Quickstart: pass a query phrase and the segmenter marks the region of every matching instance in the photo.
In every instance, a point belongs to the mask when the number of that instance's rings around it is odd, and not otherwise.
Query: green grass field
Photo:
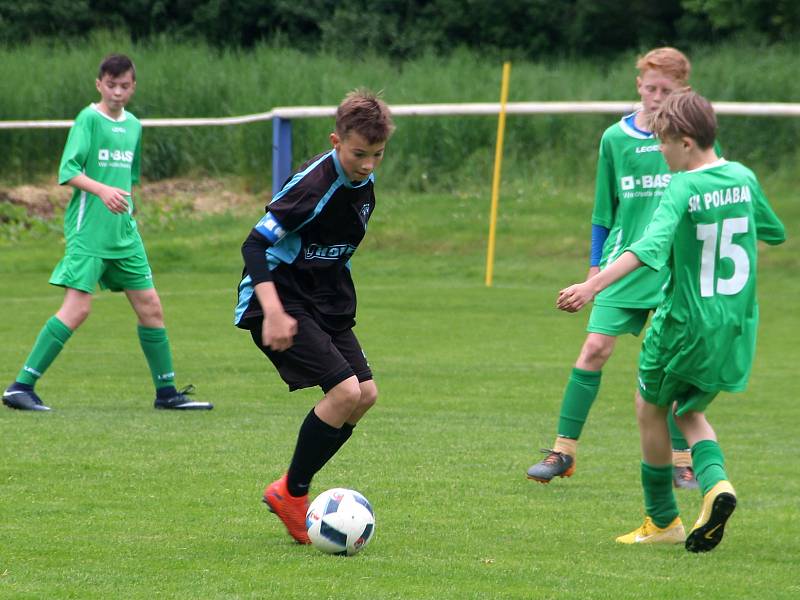
[[[370,358],[382,396],[348,443],[314,481],[314,491],[342,485],[363,491],[376,509],[376,537],[364,552],[353,558],[331,557],[293,543],[259,500],[264,486],[286,468],[300,421],[319,395],[312,389],[290,395],[246,334],[230,325],[240,266],[238,246],[261,209],[254,205],[253,218],[218,217],[144,231],[165,311],[180,384],[194,382],[200,398],[215,401],[216,410],[198,415],[154,412],[149,376],[136,339],[134,315],[120,295],[99,294],[91,316],[36,389],[56,409],[48,415],[0,410],[0,598],[458,598],[796,598],[800,593],[796,564],[800,552],[797,352],[800,209],[789,191],[771,195],[792,240],[763,252],[759,277],[762,319],[758,355],[748,392],[720,396],[710,408],[741,501],[720,547],[708,555],[690,555],[680,547],[619,547],[613,538],[641,524],[638,439],[632,401],[639,339],[622,339],[604,374],[604,384],[583,436],[576,476],[544,486],[525,480],[525,470],[552,441],[562,389],[582,341],[586,315],[561,314],[553,308],[557,289],[584,276],[590,188],[568,189],[543,181],[533,191],[505,190],[501,206],[494,288],[483,286],[488,201],[476,195],[383,195],[365,244],[353,261],[360,294],[358,334]],[[45,282],[60,252],[57,237],[48,234],[0,246],[4,309],[0,318],[0,378],[11,381],[41,326],[59,305],[60,293]],[[692,523],[700,507],[699,493],[677,492],[685,523]]]

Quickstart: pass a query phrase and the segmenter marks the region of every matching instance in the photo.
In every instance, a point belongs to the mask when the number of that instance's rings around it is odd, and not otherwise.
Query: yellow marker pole
[[[503,63],[501,90],[500,107],[492,187],[489,233],[487,254],[486,277],[485,283],[488,288],[492,286],[495,247],[497,214],[499,198],[500,178],[505,124],[506,110],[510,73],[511,62]]]

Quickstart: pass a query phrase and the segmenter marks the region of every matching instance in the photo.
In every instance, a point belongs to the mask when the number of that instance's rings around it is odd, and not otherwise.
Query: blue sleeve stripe
[[[276,202],[285,196],[288,192],[291,189],[310,172],[333,153],[334,149],[322,155],[318,160],[315,161],[302,171],[295,174],[292,178],[272,199],[270,203]]]
[[[319,214],[336,191],[341,187],[342,183],[341,179],[337,179],[319,201],[311,215],[296,228],[292,231],[296,231],[312,220]]]
[[[610,233],[610,229],[600,225],[592,224],[591,237],[590,266],[598,266],[601,260],[603,247]]]

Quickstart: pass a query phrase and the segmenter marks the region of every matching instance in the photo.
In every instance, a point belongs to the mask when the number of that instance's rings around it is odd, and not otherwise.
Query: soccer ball
[[[325,553],[352,556],[365,547],[374,536],[375,528],[375,520],[372,507],[365,497],[357,491],[341,488],[333,488],[322,493],[311,503],[307,512],[306,523],[310,540],[315,547]]]

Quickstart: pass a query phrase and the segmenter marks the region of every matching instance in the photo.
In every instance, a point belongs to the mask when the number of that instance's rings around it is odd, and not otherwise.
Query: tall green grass
[[[262,45],[250,51],[219,50],[202,44],[158,39],[138,44],[114,33],[93,34],[79,45],[40,41],[22,46],[0,48],[4,86],[0,87],[0,119],[69,119],[97,96],[93,81],[100,58],[111,51],[131,53],[138,67],[138,90],[129,108],[139,117],[199,117],[236,115],[266,111],[276,106],[336,105],[347,91],[361,85],[384,90],[389,104],[496,101],[499,95],[500,63],[475,52],[460,50],[446,56],[428,55],[402,64],[377,55],[306,54],[292,49]],[[387,184],[421,192],[443,186],[464,190],[489,179],[496,129],[496,117],[398,117],[398,128],[389,148],[391,158],[383,172]],[[242,175],[253,188],[269,187],[272,149],[271,123],[226,127],[149,129],[144,135],[144,176],[153,179],[196,173]],[[512,116],[507,121],[505,177],[525,181],[533,171],[589,181],[593,175],[597,143],[602,130],[617,119],[610,115],[580,116]],[[716,101],[791,101],[800,97],[800,81],[796,76],[799,45],[757,46],[743,42],[705,48],[694,52],[693,87]],[[510,101],[560,100],[636,100],[634,54],[628,53],[609,60],[547,60],[512,64]],[[795,119],[722,117],[720,135],[726,154],[761,170],[778,171],[789,177],[799,160],[794,145],[800,131],[800,121]],[[7,159],[0,163],[0,181],[18,183],[55,173],[66,130],[0,131]],[[307,119],[294,122],[294,164],[326,148],[331,119]]]

